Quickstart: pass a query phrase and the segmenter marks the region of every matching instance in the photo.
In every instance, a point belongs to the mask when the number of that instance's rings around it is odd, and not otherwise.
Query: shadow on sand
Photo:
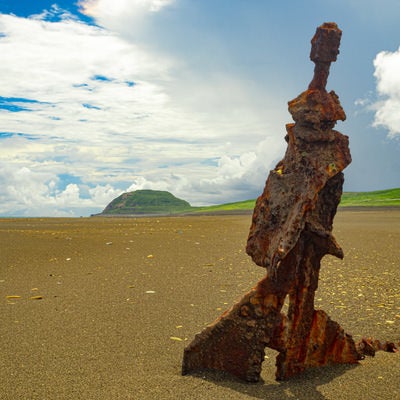
[[[288,399],[293,400],[326,400],[326,398],[318,389],[319,386],[326,384],[350,370],[358,366],[355,364],[342,364],[332,366],[309,369],[300,375],[285,381],[278,382],[273,380],[274,373],[269,369],[268,373],[272,372],[272,378],[267,381],[262,380],[257,383],[245,383],[235,378],[230,375],[219,372],[210,371],[193,374],[194,377],[205,380],[218,386],[222,386],[256,399],[280,400],[284,400]]]

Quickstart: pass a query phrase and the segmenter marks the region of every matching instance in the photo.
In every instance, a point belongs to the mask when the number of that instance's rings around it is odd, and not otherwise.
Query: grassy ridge
[[[400,206],[400,188],[392,189],[368,192],[347,192],[343,193],[341,202],[339,206],[342,207],[367,207]],[[196,212],[243,211],[253,210],[256,199],[239,202],[205,207],[200,207],[196,209]]]
[[[144,214],[174,214],[192,210],[192,208],[187,201],[177,198],[167,191],[145,190],[138,190],[136,191],[122,194],[107,205],[102,214],[113,215],[129,215],[133,214],[137,215]]]
[[[392,189],[376,191],[368,192],[347,192],[343,193],[342,200],[340,206],[344,207],[349,206],[365,207],[388,206],[400,206],[400,188],[395,188],[397,189]]]
[[[237,202],[203,207],[196,207],[195,211],[198,212],[208,212],[229,211],[242,211],[253,210],[255,205],[255,200],[247,200],[245,201]]]
[[[193,207],[187,202],[174,196],[170,192],[147,190],[139,190],[135,192],[125,193],[112,201],[105,209],[102,214],[105,215],[122,215],[159,214],[167,215],[176,214],[190,214],[240,212],[251,212],[254,208],[256,199],[252,199],[244,201],[211,206],[199,207]],[[344,192],[339,207],[400,207],[400,188],[368,192]]]

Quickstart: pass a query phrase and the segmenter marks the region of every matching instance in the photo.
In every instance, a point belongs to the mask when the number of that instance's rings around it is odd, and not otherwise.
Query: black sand
[[[338,366],[315,369],[287,382],[279,383],[274,380],[274,351],[268,351],[262,374],[264,381],[258,384],[246,384],[230,378],[206,374],[182,377],[180,371],[183,348],[193,336],[235,302],[263,276],[264,270],[254,265],[244,251],[251,215],[143,218],[21,219],[0,219],[0,310],[1,314],[0,399],[257,399],[294,399],[371,400],[400,398],[400,353],[392,354],[380,352],[356,366]],[[400,210],[382,211],[339,211],[335,221],[335,235],[345,252],[345,260],[324,257],[316,303],[358,340],[364,335],[400,343]]]

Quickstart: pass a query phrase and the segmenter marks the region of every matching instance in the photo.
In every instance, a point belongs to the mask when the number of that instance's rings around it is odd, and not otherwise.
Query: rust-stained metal
[[[351,161],[348,137],[332,129],[338,120],[345,120],[346,116],[335,93],[325,91],[330,65],[337,58],[342,31],[334,23],[326,23],[318,28],[312,40],[311,59],[315,64],[314,75],[308,89],[289,103],[289,110],[295,122],[286,126],[287,134],[285,138],[288,144],[285,156],[269,174],[263,193],[257,200],[252,219],[246,250],[256,264],[267,269],[267,275],[236,304],[202,332],[185,348],[182,370],[183,374],[208,369],[227,372],[246,381],[253,382],[259,381],[265,346],[278,351],[276,378],[282,380],[297,374],[310,367],[344,363],[354,364],[379,347],[373,340],[366,340],[357,346],[348,334],[322,310],[314,310],[314,296],[317,288],[321,260],[327,253],[343,259],[343,252],[332,234],[332,224],[341,197],[344,178],[342,171]],[[290,304],[286,315],[281,311],[287,296]]]
[[[394,342],[385,341],[387,342],[382,342],[376,339],[370,338],[363,338],[357,345],[358,352],[363,355],[368,356],[375,356],[376,351],[383,351],[393,353],[397,352],[398,350]],[[400,341],[399,344],[400,346]]]

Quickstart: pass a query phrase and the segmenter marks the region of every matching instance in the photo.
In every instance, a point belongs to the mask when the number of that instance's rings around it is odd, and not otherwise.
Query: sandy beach
[[[181,363],[184,348],[194,336],[246,293],[264,274],[264,270],[254,264],[244,251],[251,215],[227,215],[223,216],[137,218],[21,219],[0,219],[0,309],[1,315],[0,400],[37,399],[45,400],[60,399],[276,399],[361,400],[400,399],[400,352],[394,354],[381,352],[355,366],[335,366],[311,370],[300,376],[285,382],[275,382],[275,352],[268,349],[260,384],[247,384],[228,377],[203,373],[196,376],[181,376]],[[400,343],[400,210],[381,211],[339,211],[335,220],[334,234],[345,253],[344,261],[328,256],[323,259],[315,306],[323,309],[358,341],[364,336]]]

